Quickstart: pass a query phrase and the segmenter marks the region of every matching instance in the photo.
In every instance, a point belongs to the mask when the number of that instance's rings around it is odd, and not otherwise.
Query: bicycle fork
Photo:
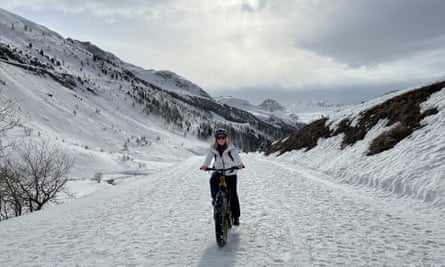
[[[228,190],[226,182],[225,177],[224,175],[221,175],[219,184],[220,190],[220,191],[224,192],[225,205],[223,205],[223,209],[222,212],[224,220],[228,223],[227,224],[228,228],[231,228],[232,224],[231,218],[231,214],[230,199]]]

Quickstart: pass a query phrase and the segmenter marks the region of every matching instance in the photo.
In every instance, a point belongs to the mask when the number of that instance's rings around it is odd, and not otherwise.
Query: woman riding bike
[[[200,169],[206,170],[214,159],[213,166],[216,169],[226,169],[234,166],[240,169],[245,167],[241,160],[237,149],[229,143],[227,136],[227,131],[224,129],[217,129],[214,135],[215,139],[207,153],[205,160]],[[225,177],[228,189],[232,218],[233,216],[233,225],[239,226],[240,206],[237,191],[237,179],[236,170],[225,172]],[[220,173],[214,172],[210,179],[210,184],[211,194],[214,204],[215,197],[219,187],[219,183]]]

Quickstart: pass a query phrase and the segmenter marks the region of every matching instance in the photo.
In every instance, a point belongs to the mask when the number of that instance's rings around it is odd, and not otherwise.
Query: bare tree
[[[6,219],[22,215],[23,206],[24,202],[22,196],[23,195],[19,185],[18,180],[17,174],[14,170],[6,168],[2,165],[0,168],[0,220]]]
[[[0,96],[0,138],[7,131],[18,125],[20,121],[19,119],[19,115],[17,110],[13,104],[13,102],[7,98]],[[1,159],[3,149],[5,148],[0,139],[0,157]]]
[[[71,169],[73,164],[73,159],[64,151],[54,146],[51,146],[48,141],[43,141],[36,143],[30,141],[14,146],[4,158],[0,171],[2,193],[5,204],[9,204],[9,207],[14,209],[16,216],[20,215],[24,212],[31,212],[39,210],[48,202],[55,201],[58,193],[64,190]]]
[[[0,173],[0,220],[7,218],[11,216],[19,216],[21,212],[22,208],[20,206],[21,200],[19,199],[20,193],[19,194],[20,189],[15,186],[17,185],[7,178],[3,172],[3,168],[1,168]],[[0,161],[4,154],[4,150],[6,147],[5,143],[2,142],[2,138],[6,132],[14,127],[19,124],[19,119],[18,112],[15,108],[12,102],[7,97],[0,96]]]
[[[16,126],[19,122],[19,118],[18,113],[14,106],[12,101],[10,99],[0,96],[0,133],[2,133]]]

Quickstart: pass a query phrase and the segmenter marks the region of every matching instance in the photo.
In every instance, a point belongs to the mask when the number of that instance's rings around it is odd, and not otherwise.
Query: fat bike
[[[215,196],[214,202],[213,204],[214,212],[215,232],[217,244],[222,248],[227,242],[228,231],[232,226],[232,222],[230,204],[230,200],[227,186],[225,178],[225,172],[234,170],[239,168],[235,167],[232,167],[227,169],[223,169],[207,168],[206,171],[215,171],[220,175],[219,180],[219,188]]]

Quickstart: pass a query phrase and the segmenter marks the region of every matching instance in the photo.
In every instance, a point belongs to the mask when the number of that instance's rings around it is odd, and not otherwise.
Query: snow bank
[[[326,139],[320,139],[316,147],[306,152],[300,151],[293,151],[279,156],[277,160],[290,163],[298,168],[299,164],[320,170],[344,183],[369,187],[394,196],[413,198],[445,209],[445,89],[433,94],[422,106],[423,110],[436,107],[439,112],[424,119],[421,123],[424,127],[415,131],[409,136],[397,144],[394,148],[372,156],[367,156],[368,149],[373,139],[389,128],[383,120],[368,132],[365,138],[352,145],[340,150],[342,135]],[[347,109],[331,117],[327,124],[335,128],[342,119],[358,117],[358,114],[376,103],[381,102],[394,96],[393,94],[362,105]]]

